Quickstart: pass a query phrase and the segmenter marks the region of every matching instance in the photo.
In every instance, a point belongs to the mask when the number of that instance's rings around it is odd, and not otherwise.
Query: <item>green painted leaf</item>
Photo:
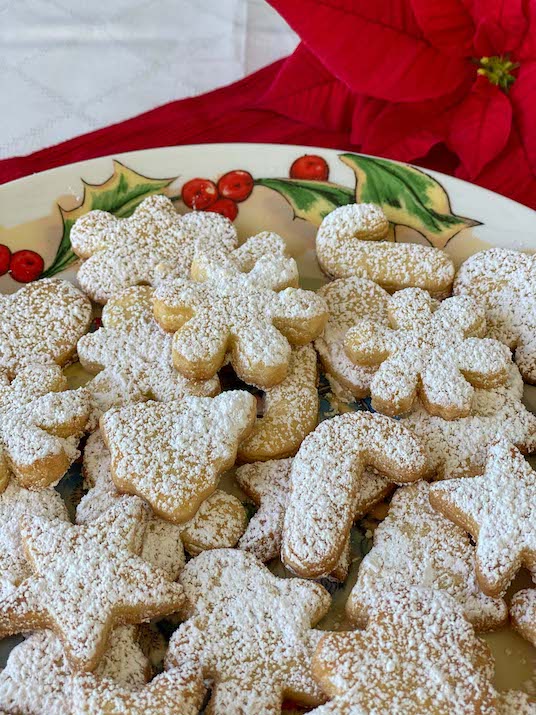
[[[354,192],[349,188],[329,182],[271,178],[262,178],[255,181],[256,185],[264,186],[274,190],[281,194],[293,209],[295,217],[299,217],[319,226],[324,217],[336,208],[354,202]]]
[[[433,246],[443,248],[453,236],[463,229],[471,226],[478,225],[478,221],[456,215],[452,213],[448,194],[438,181],[422,171],[409,165],[394,163],[386,160],[347,153],[340,155],[340,159],[355,172],[357,181],[356,185],[355,200],[359,203],[371,202],[381,205],[387,217],[393,224],[406,225],[422,233]]]
[[[54,261],[43,273],[41,277],[50,277],[64,270],[78,258],[71,249],[70,234],[73,225],[78,217],[94,209],[101,209],[112,213],[116,216],[122,218],[130,216],[143,199],[153,194],[160,193],[175,180],[173,179],[152,179],[137,173],[117,161],[114,161],[114,172],[110,178],[102,184],[95,185],[84,182],[84,199],[81,205],[71,210],[66,210],[59,207],[63,223],[63,234]]]

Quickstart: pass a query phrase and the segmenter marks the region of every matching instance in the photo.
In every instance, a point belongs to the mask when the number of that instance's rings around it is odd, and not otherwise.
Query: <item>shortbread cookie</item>
[[[214,398],[186,397],[182,400],[166,403],[146,402],[108,411],[100,420],[104,438],[111,452],[111,476],[119,491],[139,496],[147,501],[157,515],[174,523],[183,523],[193,517],[203,501],[215,491],[221,474],[234,464],[239,443],[250,433],[256,418],[256,401],[253,395],[244,391],[228,391]]]
[[[519,591],[513,598],[510,607],[510,615],[513,627],[517,632],[536,647],[536,588]],[[533,573],[533,579],[536,585],[536,573]]]
[[[324,218],[318,230],[316,241],[316,249],[318,260],[323,271],[332,278],[345,278],[353,276],[371,279],[389,292],[411,287],[423,288],[436,298],[446,298],[450,293],[455,271],[452,259],[444,252],[436,248],[410,243],[395,243],[382,240],[388,236],[389,224],[381,208],[374,204],[349,204],[335,209]]]
[[[31,574],[31,570],[24,553],[20,535],[20,524],[24,522],[28,515],[44,516],[50,519],[56,519],[68,522],[69,516],[67,509],[59,493],[52,488],[32,491],[20,487],[15,482],[11,482],[0,496],[0,597],[4,596],[15,589],[21,582]]]
[[[253,553],[259,560],[266,562],[280,556],[285,513],[290,493],[292,459],[283,459],[245,465],[237,469],[235,476],[240,487],[259,507],[257,513],[252,517],[246,530],[239,542],[239,548]],[[385,478],[366,470],[359,478],[360,483],[357,489],[357,496],[354,508],[354,520],[361,518],[377,503],[387,496],[395,487]],[[338,580],[345,580],[348,570],[348,556],[344,551],[330,576]]]
[[[271,459],[280,459],[292,456],[296,453],[304,438],[316,427],[318,420],[319,400],[317,387],[318,377],[316,353],[311,345],[293,349],[290,357],[288,374],[282,382],[275,386],[266,390],[263,396],[263,415],[257,418],[252,432],[241,444],[238,451],[238,462],[252,462]]]
[[[82,337],[78,344],[78,357],[84,368],[97,376],[85,386],[90,390],[94,407],[94,419],[95,427],[101,414],[112,407],[150,400],[165,402],[182,399],[185,395],[212,396],[218,393],[220,389],[218,378],[194,382],[177,373],[173,365],[172,354],[172,338],[154,320],[152,307],[153,289],[148,286],[137,286],[125,290],[108,301],[102,312],[102,328]]]
[[[32,630],[52,629],[62,641],[69,664],[75,670],[94,670],[104,654],[111,629],[115,624],[138,623],[148,619],[173,613],[184,605],[183,587],[169,581],[164,572],[151,566],[134,553],[139,541],[139,524],[144,508],[138,503],[132,503],[129,510],[113,507],[96,521],[84,526],[76,526],[57,520],[29,515],[21,526],[21,539],[33,573],[19,587],[0,602],[0,637]]]
[[[313,662],[313,674],[332,701],[314,711],[314,715],[345,715],[394,713],[401,715],[496,715],[496,696],[492,686],[493,659],[487,645],[475,635],[472,627],[465,619],[458,603],[445,592],[414,588],[385,594],[381,608],[372,614],[366,629],[362,631],[326,634],[319,643]]]
[[[514,576],[522,565],[536,573],[536,474],[514,446],[503,440],[489,446],[485,472],[480,476],[449,480],[433,485],[430,491],[430,501],[432,506],[472,535],[477,542],[476,561],[477,578],[483,591],[490,596],[497,597],[504,594]]]
[[[10,715],[73,715],[73,685],[75,677],[65,656],[61,641],[50,631],[46,630],[32,635],[25,641],[11,651],[5,668],[0,674],[0,708]],[[136,626],[119,626],[111,632],[108,647],[95,673],[95,679],[97,683],[104,677],[115,683],[117,687],[124,686],[142,686],[146,681],[149,674],[149,664],[136,641]]]
[[[74,355],[78,339],[88,331],[91,323],[92,313],[91,303],[85,295],[68,281],[45,279],[27,284],[11,295],[0,295],[0,371],[7,371],[7,375],[11,378],[17,374],[19,370],[31,363],[35,363],[65,365]]]
[[[516,364],[510,363],[508,370],[508,379],[504,385],[491,389],[475,389],[469,416],[452,420],[445,420],[441,417],[429,414],[419,402],[416,402],[414,411],[404,419],[404,424],[413,430],[421,439],[426,450],[437,480],[481,474],[485,466],[487,447],[495,439],[505,439],[513,444],[524,454],[536,453],[536,416],[527,410],[522,401],[523,393],[523,382]]]
[[[126,687],[109,678],[98,678],[91,674],[80,675],[75,681],[74,690],[74,715],[198,715],[202,706],[206,690],[202,680],[193,666],[188,663],[180,671],[173,669],[158,675],[146,687],[135,689]]]
[[[187,278],[189,274],[196,243],[204,240],[212,234],[231,249],[236,246],[236,232],[230,221],[221,216],[210,212],[185,219],[176,212],[170,199],[162,195],[154,195],[143,200],[129,218],[117,218],[107,211],[93,210],[77,219],[71,230],[70,237],[73,251],[84,260],[78,272],[78,280],[84,291],[97,303],[105,303],[114,295],[127,287],[143,284],[155,285],[170,276]]]
[[[22,486],[35,489],[43,488],[58,481],[65,473],[70,465],[78,456],[77,445],[89,417],[90,405],[88,392],[84,389],[66,390],[67,382],[59,366],[53,364],[45,365],[37,363],[22,367],[11,382],[6,371],[0,371],[0,491],[7,486],[11,471]]]
[[[175,580],[184,563],[182,543],[190,555],[197,555],[202,550],[235,546],[246,528],[247,516],[243,506],[238,498],[218,489],[202,503],[192,519],[179,525],[161,519],[146,505],[149,518],[141,556],[154,565],[162,568]],[[95,520],[118,500],[138,499],[138,497],[120,495],[112,481],[110,453],[99,430],[88,438],[84,452],[83,470],[85,487],[90,490],[77,507],[77,523],[85,523]]]
[[[531,697],[526,692],[510,690],[511,691],[501,692],[497,693],[497,715],[536,715],[536,699]]]
[[[318,584],[296,579],[279,579],[250,554],[236,550],[223,549],[204,553],[187,564],[180,577],[187,599],[187,621],[172,635],[167,665],[181,669],[188,663],[197,662],[204,676],[213,680],[211,699],[207,711],[213,715],[249,715],[279,713],[285,696],[310,705],[324,701],[322,693],[310,675],[311,657],[321,632],[311,629],[329,609],[330,595]]]
[[[444,590],[452,596],[462,607],[466,618],[479,630],[488,630],[500,627],[507,621],[508,613],[504,600],[490,598],[481,591],[476,580],[475,567],[475,551],[466,532],[432,509],[429,500],[429,486],[425,481],[399,489],[392,498],[387,518],[375,529],[373,549],[365,556],[359,568],[358,578],[347,602],[347,612],[361,627],[365,626],[369,616],[379,608],[386,593],[405,587],[418,586]]]
[[[165,330],[175,332],[173,339],[173,358],[176,369],[190,379],[210,379],[228,358],[238,376],[246,382],[266,389],[282,381],[286,376],[291,353],[291,345],[305,345],[319,335],[327,320],[327,307],[322,297],[312,292],[293,287],[297,282],[297,274],[294,260],[286,257],[283,239],[267,241],[264,255],[258,255],[257,237],[253,237],[255,245],[251,260],[228,259],[214,266],[211,258],[199,266],[198,275],[207,277],[203,283],[181,280],[171,280],[157,287],[154,298],[154,310],[156,319]],[[247,252],[247,241],[242,248]]]
[[[318,292],[326,301],[329,313],[328,321],[321,336],[316,339],[314,344],[325,371],[331,380],[335,381],[354,398],[362,398],[368,396],[371,381],[377,369],[373,366],[363,366],[354,364],[345,353],[344,342],[347,331],[354,326],[357,320],[368,318],[377,323],[388,325],[388,316],[389,294],[374,282],[364,278],[351,277],[334,281],[323,286]]]
[[[355,507],[365,467],[373,467],[392,481],[400,484],[415,481],[427,475],[429,469],[423,447],[413,433],[398,422],[382,415],[354,411],[323,422],[304,441],[292,464],[291,477],[291,489],[285,517],[282,547],[282,561],[299,576],[316,577],[328,574],[334,567],[347,540],[355,515]]]
[[[418,394],[428,412],[448,420],[466,416],[470,413],[474,388],[492,388],[506,382],[510,359],[504,346],[495,340],[481,338],[486,328],[483,309],[471,298],[464,296],[451,297],[439,305],[426,291],[415,288],[398,292],[391,298],[389,308],[391,328],[367,319],[359,321],[347,332],[344,347],[351,360],[360,365],[379,366],[370,384],[373,408],[388,415],[399,415],[410,411]]]
[[[489,335],[504,343],[515,351],[514,358],[525,381],[536,385],[536,256],[502,248],[493,248],[475,254],[466,260],[459,270],[454,285],[454,293],[459,294],[467,294],[481,302],[485,307]]]

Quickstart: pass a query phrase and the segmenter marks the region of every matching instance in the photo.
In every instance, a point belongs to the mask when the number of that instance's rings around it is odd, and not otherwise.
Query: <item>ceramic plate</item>
[[[11,250],[11,269],[0,277],[0,292],[11,293],[24,282],[43,276],[55,276],[75,280],[77,264],[68,239],[75,218],[94,208],[104,209],[122,217],[129,216],[142,199],[153,193],[167,193],[181,213],[188,210],[180,195],[183,184],[196,177],[216,182],[229,171],[245,170],[255,179],[252,192],[245,200],[220,204],[234,219],[241,239],[263,230],[274,230],[284,237],[298,262],[304,286],[312,289],[324,282],[314,257],[314,236],[322,217],[338,206],[358,200],[381,204],[391,223],[391,239],[402,242],[420,242],[448,251],[457,265],[474,252],[494,245],[527,251],[536,251],[536,212],[496,194],[448,176],[372,157],[309,147],[251,144],[223,144],[163,148],[129,153],[74,164],[34,175],[0,187],[0,243]],[[510,630],[485,635],[497,660],[497,684],[499,688],[516,687],[536,691],[536,651]],[[334,607],[324,626],[330,628],[343,625],[342,607],[352,584],[352,575],[345,587],[334,592]],[[363,531],[356,530],[354,550],[357,561],[369,545]],[[78,477],[74,473],[61,485],[68,498]],[[326,387],[322,388],[322,417],[331,410]],[[536,410],[536,388],[526,388],[526,401]],[[78,370],[69,367],[73,384],[85,380]],[[0,647],[4,660],[10,644],[4,640]],[[368,409],[367,400],[352,405],[356,409]],[[229,190],[233,177],[222,180]],[[0,273],[8,268],[0,261]],[[0,258],[9,254],[0,248]]]

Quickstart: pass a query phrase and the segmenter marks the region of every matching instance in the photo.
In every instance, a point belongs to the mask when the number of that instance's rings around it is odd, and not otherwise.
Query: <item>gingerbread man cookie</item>
[[[113,407],[149,400],[165,402],[180,399],[186,395],[213,396],[220,391],[219,380],[215,377],[206,381],[191,381],[179,374],[173,366],[172,353],[172,338],[154,321],[152,304],[153,290],[150,286],[137,286],[125,290],[108,301],[102,312],[102,327],[95,332],[84,336],[78,342],[78,355],[83,368],[97,376],[85,386],[90,390],[94,407],[94,424],[98,422],[99,415]]]
[[[157,515],[179,525],[193,517],[204,500],[215,491],[221,474],[234,464],[239,443],[251,432],[256,416],[256,402],[254,396],[244,391],[227,391],[214,398],[186,397],[182,400],[166,403],[146,402],[108,411],[101,419],[103,435],[111,453],[111,476],[119,491],[139,496],[147,501]]]
[[[438,416],[430,415],[420,403],[416,403],[414,411],[404,419],[404,424],[414,431],[421,439],[426,450],[437,480],[481,474],[485,466],[487,447],[495,439],[505,439],[513,444],[524,454],[531,454],[536,451],[536,416],[527,410],[522,401],[523,393],[523,382],[516,364],[510,363],[508,370],[508,379],[504,385],[489,390],[476,388],[473,396],[470,416],[447,421]]]
[[[95,301],[103,304],[122,289],[139,284],[156,285],[169,276],[188,278],[197,242],[208,241],[210,236],[216,237],[231,250],[237,245],[236,232],[230,221],[217,214],[211,213],[194,214],[183,218],[176,212],[170,199],[162,195],[153,195],[142,201],[130,217],[121,219],[105,211],[93,210],[77,219],[72,228],[70,236],[73,251],[84,260],[78,272],[78,280],[84,291]]]
[[[281,459],[294,455],[305,437],[316,427],[318,420],[319,399],[317,387],[318,377],[316,353],[311,345],[293,349],[290,357],[288,374],[282,382],[266,390],[263,396],[263,415],[258,417],[251,433],[241,444],[238,451],[238,462],[252,462],[271,459]]]
[[[88,392],[84,389],[66,390],[67,382],[59,366],[35,363],[22,367],[11,382],[6,371],[0,371],[0,491],[6,488],[11,472],[25,488],[39,489],[59,481],[70,465],[78,456],[77,445],[89,417],[90,405]]]
[[[304,346],[320,334],[327,320],[327,307],[322,297],[312,292],[288,286],[297,286],[297,272],[294,260],[287,257],[283,240],[271,234],[261,254],[259,236],[251,238],[237,252],[218,262],[211,252],[197,253],[192,273],[205,282],[170,280],[155,290],[154,311],[156,319],[164,329],[173,332],[173,358],[176,369],[190,379],[208,379],[215,375],[228,357],[237,375],[246,382],[266,389],[282,381],[287,374],[291,352],[290,344]]]
[[[510,359],[503,345],[494,340],[481,338],[486,328],[483,310],[472,298],[465,296],[451,297],[439,305],[426,291],[415,288],[398,292],[391,299],[389,307],[390,327],[367,320],[360,320],[346,335],[345,348],[350,359],[360,365],[379,366],[370,386],[373,408],[388,415],[398,415],[411,411],[417,394],[428,412],[448,420],[466,416],[470,413],[474,387],[493,388],[505,382]]]
[[[476,571],[479,584],[485,593],[494,597],[503,595],[514,576],[523,565],[536,573],[536,474],[514,446],[503,440],[489,446],[485,472],[480,476],[449,480],[432,485],[430,492],[430,501],[433,507],[473,536],[477,543],[476,560]]]
[[[213,715],[235,715],[278,714],[285,697],[310,705],[323,702],[323,694],[310,676],[311,657],[321,632],[311,629],[327,611],[330,603],[329,594],[318,584],[296,579],[279,579],[250,554],[240,551],[227,549],[206,552],[187,564],[180,577],[188,602],[188,620],[172,635],[167,665],[181,669],[190,662],[197,662],[204,676],[214,681],[208,711]]]
[[[253,553],[259,560],[266,562],[280,556],[284,520],[290,491],[292,459],[282,459],[245,465],[237,469],[235,477],[240,487],[259,507],[239,542],[239,548]],[[354,510],[354,521],[368,513],[372,507],[388,495],[395,487],[385,478],[366,469],[360,478]],[[348,574],[348,554],[345,548],[330,576],[337,580],[344,581]]]
[[[0,637],[32,630],[52,629],[62,641],[69,664],[75,670],[94,670],[103,656],[112,627],[117,624],[135,623],[176,612],[184,605],[183,587],[168,580],[164,572],[152,567],[135,553],[139,548],[139,523],[144,508],[138,503],[132,503],[129,509],[113,507],[95,522],[82,526],[35,516],[27,516],[21,527],[21,538],[32,573],[19,587],[0,602]]]
[[[386,593],[380,609],[373,613],[364,631],[325,634],[319,643],[313,662],[313,674],[332,701],[314,711],[315,715],[339,715],[395,713],[399,715],[496,715],[496,696],[492,686],[493,660],[487,645],[475,635],[472,627],[465,619],[458,603],[445,592],[416,588]]]
[[[5,668],[0,674],[0,708],[10,715],[73,715],[73,688],[76,678],[68,663],[60,640],[51,631],[46,630],[34,634],[11,651]],[[112,631],[108,647],[95,673],[95,679],[97,683],[103,678],[110,679],[117,687],[141,686],[146,682],[149,672],[149,665],[136,640],[136,626],[119,626]]]
[[[536,588],[521,590],[514,595],[510,607],[510,615],[513,627],[518,633],[536,647]],[[533,580],[536,585],[536,573],[533,573]]]
[[[344,340],[349,329],[354,326],[357,320],[368,318],[377,323],[388,325],[389,294],[374,282],[364,278],[352,277],[336,280],[323,286],[318,292],[326,301],[329,313],[328,321],[321,336],[316,339],[314,345],[319,355],[322,365],[337,396],[347,401],[368,396],[371,382],[377,368],[373,366],[356,365],[349,358],[344,349]]]
[[[75,352],[78,339],[88,331],[91,323],[92,313],[91,303],[83,293],[67,281],[44,279],[25,285],[13,294],[0,296],[0,371],[6,371],[9,378],[13,378],[19,370],[31,363],[38,363],[63,366],[71,359]]]
[[[333,569],[347,540],[355,515],[355,507],[365,467],[373,467],[392,481],[401,484],[418,480],[427,475],[429,468],[423,447],[413,433],[398,422],[382,415],[362,412],[354,412],[335,417],[322,423],[304,441],[292,465],[290,494],[285,516],[282,549],[282,559],[285,565],[300,576],[317,577],[327,574]]]
[[[92,674],[85,674],[78,677],[75,682],[73,695],[74,715],[138,715],[198,715],[203,704],[206,689],[195,668],[190,664],[186,664],[180,671],[173,669],[156,676],[149,684],[142,688],[129,688],[109,678],[97,678]]]
[[[399,489],[392,498],[387,518],[375,530],[373,548],[364,558],[360,566],[357,581],[347,602],[347,612],[361,627],[365,625],[369,616],[376,608],[380,608],[384,594],[403,587],[420,586],[444,590],[452,596],[462,606],[466,618],[479,630],[487,630],[500,627],[506,622],[508,613],[504,601],[488,597],[479,589],[475,573],[475,551],[466,532],[432,509],[429,500],[429,486],[425,481]]]
[[[50,519],[56,519],[69,522],[69,515],[66,507],[59,493],[51,488],[35,491],[31,491],[18,486],[15,482],[11,482],[0,496],[0,598],[12,591],[26,578],[31,575],[31,570],[24,553],[20,535],[20,524],[24,522],[28,515],[44,516]]]
[[[475,254],[466,260],[459,269],[454,285],[455,294],[466,294],[476,299],[485,306],[489,335],[507,345],[515,351],[514,358],[525,381],[536,385],[536,256],[501,248],[493,248]]]
[[[318,260],[323,271],[332,278],[346,278],[352,276],[371,279],[389,292],[411,287],[422,288],[438,299],[449,296],[454,278],[454,266],[451,258],[444,252],[436,248],[410,243],[395,243],[383,240],[388,237],[389,223],[381,208],[374,204],[349,204],[335,209],[324,218],[319,228],[316,239],[316,249]]]

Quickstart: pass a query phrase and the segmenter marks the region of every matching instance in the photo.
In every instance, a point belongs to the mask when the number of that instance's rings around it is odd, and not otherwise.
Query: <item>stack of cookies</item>
[[[316,243],[318,262],[329,280],[318,292],[300,289],[297,266],[280,235],[263,231],[240,244],[233,223],[215,213],[177,214],[169,198],[151,195],[125,220],[94,210],[78,219],[71,232],[72,249],[81,257],[77,287],[60,280],[41,280],[0,299],[3,315],[0,332],[0,637],[24,634],[0,675],[0,712],[19,715],[275,715],[289,709],[321,715],[535,715],[536,703],[522,691],[499,692],[494,685],[494,659],[478,632],[502,628],[507,622],[536,647],[536,588],[509,588],[522,567],[536,580],[536,474],[524,456],[536,451],[536,418],[522,404],[523,381],[536,385],[536,263],[534,257],[499,248],[469,257],[457,273],[446,252],[421,245],[389,242],[389,225],[379,206],[347,204],[324,217]],[[80,458],[84,484],[72,514],[56,487]],[[355,526],[374,509],[380,516],[368,554],[355,558]],[[333,608],[331,594],[346,589],[345,616],[338,631],[314,628]],[[333,392],[333,414],[319,424],[318,362]],[[88,376],[85,386],[70,390],[63,368],[78,360]],[[363,397],[370,409],[355,409]]]

